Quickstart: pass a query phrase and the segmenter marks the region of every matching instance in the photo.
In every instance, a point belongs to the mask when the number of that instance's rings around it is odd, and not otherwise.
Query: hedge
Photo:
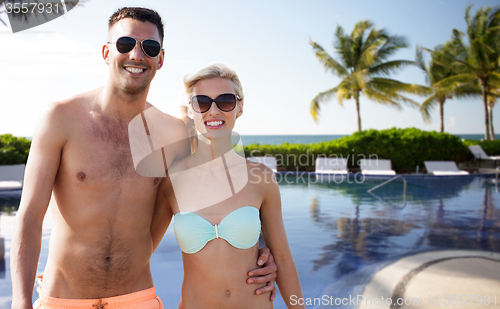
[[[349,168],[359,167],[359,159],[367,158],[390,159],[394,170],[398,172],[414,172],[417,165],[422,169],[424,161],[449,161],[462,162],[471,159],[471,155],[465,143],[457,136],[446,133],[440,133],[433,131],[425,131],[414,128],[398,129],[397,127],[385,130],[377,130],[373,129],[357,132],[352,135],[330,141],[313,144],[293,144],[285,143],[281,145],[267,145],[251,144],[245,147],[245,156],[260,156],[271,155],[277,157],[278,166],[286,167],[287,170],[303,170],[314,167],[314,161],[319,156],[347,158]],[[493,151],[492,145],[484,151]],[[494,142],[490,144],[498,145]]]
[[[11,134],[0,135],[0,165],[22,164],[26,163],[29,151],[31,145],[31,141],[25,138],[21,137],[16,137]]]
[[[480,145],[485,152],[490,156],[496,156],[500,155],[500,140],[488,141],[484,140],[478,141],[480,140],[464,140],[463,142],[467,147],[473,145]]]

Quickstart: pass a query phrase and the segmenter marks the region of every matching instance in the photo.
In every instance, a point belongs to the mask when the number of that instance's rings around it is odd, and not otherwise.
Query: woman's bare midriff
[[[209,309],[237,308],[242,309],[248,308],[253,309],[257,308],[262,309],[274,308],[270,298],[270,293],[256,295],[255,291],[266,284],[250,284],[246,282],[248,278],[247,273],[252,269],[257,268],[258,244],[249,249],[237,249],[222,239],[215,239],[207,243],[203,249],[194,254],[183,253],[184,273],[184,279],[182,287],[182,296],[179,308],[186,309],[204,308]]]

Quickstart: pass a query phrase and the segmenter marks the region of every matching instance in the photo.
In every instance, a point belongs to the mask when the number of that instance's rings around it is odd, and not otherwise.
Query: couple
[[[250,175],[245,186],[234,185],[229,198],[195,209],[175,198],[187,190],[182,178],[193,165],[198,173],[203,171],[201,162],[217,162],[224,156],[228,173],[236,170],[235,183],[245,174],[238,159],[227,155],[227,134],[218,134],[218,126],[229,132],[243,106],[243,94],[239,95],[232,78],[203,78],[192,84],[190,114],[201,134],[198,152],[191,156],[186,127],[180,119],[164,114],[161,123],[149,123],[167,133],[162,144],[176,147],[162,147],[162,159],[172,177],[143,177],[136,171],[131,153],[133,139],[129,139],[129,123],[139,115],[143,115],[153,106],[146,101],[151,80],[163,64],[164,52],[161,48],[163,28],[159,15],[151,10],[139,8],[122,8],[112,15],[109,22],[108,43],[102,47],[102,55],[109,68],[109,77],[104,87],[53,104],[42,118],[35,131],[26,170],[24,188],[11,247],[11,269],[13,285],[13,308],[32,308],[31,299],[40,248],[43,217],[52,198],[53,230],[50,242],[49,255],[39,289],[40,299],[34,304],[40,308],[162,308],[161,300],[156,296],[150,269],[150,258],[175,213],[175,232],[183,253],[185,272],[180,308],[272,308],[270,299],[275,292],[272,280],[276,268],[268,249],[261,250],[258,266],[267,260],[268,266],[255,269],[258,248],[256,240],[261,219],[263,235],[276,256],[281,275],[277,279],[288,306],[291,294],[301,297],[300,284],[284,233],[277,185],[253,183]],[[196,178],[197,183],[190,187],[192,196],[200,196],[196,191],[212,187],[202,178]],[[255,292],[249,283],[269,283]],[[217,239],[207,238],[208,230],[215,230]],[[250,166],[258,171],[266,172],[263,166]],[[231,95],[238,95],[234,104]],[[223,227],[229,227],[225,237]],[[199,242],[205,236],[206,243]]]

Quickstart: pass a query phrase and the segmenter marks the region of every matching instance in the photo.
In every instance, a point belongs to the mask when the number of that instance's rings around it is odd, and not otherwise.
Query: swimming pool
[[[369,193],[369,189],[390,178],[367,177],[341,181],[307,175],[301,177],[295,176],[279,177],[285,225],[293,256],[297,265],[305,297],[312,298],[326,294],[336,297],[359,294],[375,272],[400,258],[421,252],[446,249],[464,249],[500,252],[500,207],[497,190],[492,178],[475,176],[447,177],[409,176],[405,178],[407,183],[405,204],[403,179],[397,179]],[[177,308],[183,274],[181,252],[170,227],[150,262],[158,294],[164,300],[165,308]],[[7,254],[7,270],[0,275],[0,308],[10,308],[10,277]],[[6,239],[6,249],[9,250],[13,220],[12,216],[3,214],[1,218],[0,232]],[[50,234],[50,218],[47,218],[39,266],[41,273],[47,258],[48,241]],[[284,302],[278,297],[274,308],[285,308]]]

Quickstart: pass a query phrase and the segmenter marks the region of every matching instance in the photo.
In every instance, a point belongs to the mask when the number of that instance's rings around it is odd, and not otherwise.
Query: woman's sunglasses
[[[237,101],[241,100],[239,96],[231,93],[228,93],[219,95],[215,100],[205,95],[198,95],[191,97],[190,102],[192,105],[194,111],[200,113],[206,113],[211,107],[213,101],[221,111],[226,112],[232,111],[235,108]]]
[[[158,56],[161,50],[161,45],[158,41],[151,39],[145,39],[141,41],[137,41],[134,37],[123,36],[123,37],[118,38],[116,42],[107,42],[110,43],[115,43],[117,49],[120,53],[124,54],[128,53],[133,50],[138,42],[141,46],[143,53],[152,58]]]

